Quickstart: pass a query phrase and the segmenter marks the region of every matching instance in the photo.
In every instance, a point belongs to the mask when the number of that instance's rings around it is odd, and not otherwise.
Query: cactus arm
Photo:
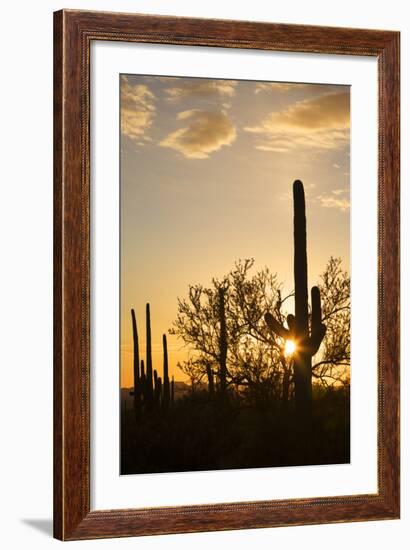
[[[324,338],[326,331],[326,326],[322,322],[321,301],[320,292],[319,288],[315,286],[311,290],[312,315],[311,316],[311,335],[309,339],[308,348],[309,346],[309,352],[312,356],[316,354]]]
[[[312,324],[313,326],[317,325],[321,323],[322,314],[321,309],[321,302],[320,291],[318,287],[314,286],[311,290],[312,315]]]
[[[282,324],[277,321],[271,313],[267,312],[265,315],[265,321],[267,324],[270,330],[276,334],[284,339],[286,339],[290,338],[290,331],[285,328]]]
[[[312,332],[312,334],[309,340],[309,352],[311,356],[315,355],[317,353],[324,338],[326,333],[326,325],[322,324],[321,324],[319,328],[316,332]]]
[[[289,328],[289,332],[291,336],[295,331],[295,319],[294,315],[290,314],[288,315],[287,316],[287,323]]]

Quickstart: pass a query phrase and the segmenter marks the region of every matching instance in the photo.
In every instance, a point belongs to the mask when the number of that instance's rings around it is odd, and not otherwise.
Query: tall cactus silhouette
[[[168,407],[170,400],[170,385],[168,369],[168,358],[167,339],[165,333],[163,336],[163,357],[164,361],[163,366],[163,404],[164,408]]]
[[[220,324],[219,347],[220,376],[220,391],[223,396],[226,392],[226,382],[227,368],[226,364],[227,356],[227,351],[228,347],[227,342],[226,315],[225,317],[225,294],[226,290],[221,287],[218,289],[219,301],[219,316]]]
[[[148,407],[152,406],[153,402],[153,379],[152,356],[151,333],[150,310],[150,306],[148,302],[146,305],[146,396]]]
[[[139,349],[138,334],[135,312],[134,309],[131,309],[132,324],[133,336],[133,366],[134,388],[134,404],[135,412],[137,413],[140,407],[141,396],[140,377]]]
[[[174,389],[175,384],[174,380],[174,376],[172,376],[171,385],[171,389],[170,393],[171,403],[172,404],[174,403],[175,395],[175,387]]]
[[[287,319],[288,329],[276,320],[270,312],[266,313],[265,320],[269,328],[281,338],[294,340],[296,347],[293,358],[294,363],[295,403],[297,412],[307,421],[311,417],[312,399],[312,358],[317,352],[325,335],[326,327],[322,322],[320,290],[317,286],[311,288],[311,321],[309,330],[308,286],[307,275],[307,249],[305,199],[303,183],[297,179],[293,185],[294,217],[294,273],[295,295],[295,315],[288,315]]]

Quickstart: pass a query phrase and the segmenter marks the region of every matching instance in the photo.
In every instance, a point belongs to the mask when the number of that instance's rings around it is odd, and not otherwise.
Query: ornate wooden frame
[[[67,540],[324,523],[398,518],[400,502],[399,489],[399,173],[399,48],[400,36],[398,32],[217,20],[209,20],[128,14],[63,10],[54,14],[54,379],[54,536],[60,539]],[[302,52],[333,53],[376,57],[378,62],[379,107],[378,224],[378,493],[374,494],[319,498],[121,510],[90,510],[89,485],[90,454],[89,449],[89,310],[89,224],[90,220],[89,201],[89,96],[90,46],[92,40],[124,41]]]

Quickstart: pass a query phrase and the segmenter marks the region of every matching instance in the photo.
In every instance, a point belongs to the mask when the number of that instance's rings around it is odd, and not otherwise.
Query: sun
[[[296,345],[294,341],[292,340],[286,340],[284,348],[284,352],[285,356],[289,356],[293,355],[296,350]]]

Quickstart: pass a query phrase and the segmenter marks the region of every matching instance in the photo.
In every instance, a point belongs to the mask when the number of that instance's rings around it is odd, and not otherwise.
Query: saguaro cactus
[[[164,408],[168,407],[170,400],[170,385],[168,369],[168,360],[167,339],[165,333],[163,336],[163,356],[164,360],[163,367],[163,404]]]
[[[150,311],[150,306],[148,302],[146,305],[146,394],[148,406],[152,405],[153,401],[153,380],[152,357],[151,334]]]
[[[295,402],[297,411],[307,420],[311,416],[312,393],[312,356],[316,354],[325,335],[326,327],[321,321],[321,304],[319,287],[311,288],[311,320],[309,332],[308,288],[307,273],[307,250],[305,200],[304,189],[301,181],[296,180],[293,185],[294,215],[294,273],[295,295],[295,315],[287,315],[288,330],[268,312],[265,316],[265,320],[270,329],[284,339],[292,339],[295,343],[294,362]]]
[[[140,380],[139,357],[139,347],[137,326],[135,313],[134,309],[131,309],[132,324],[133,336],[133,365],[134,387],[134,407],[137,414],[140,406],[141,394]]]
[[[227,339],[226,321],[225,312],[225,289],[221,287],[218,289],[219,299],[219,307],[220,329],[219,345],[220,373],[220,388],[221,394],[226,394],[226,382],[227,368],[226,364],[227,356],[227,348],[228,350]]]

